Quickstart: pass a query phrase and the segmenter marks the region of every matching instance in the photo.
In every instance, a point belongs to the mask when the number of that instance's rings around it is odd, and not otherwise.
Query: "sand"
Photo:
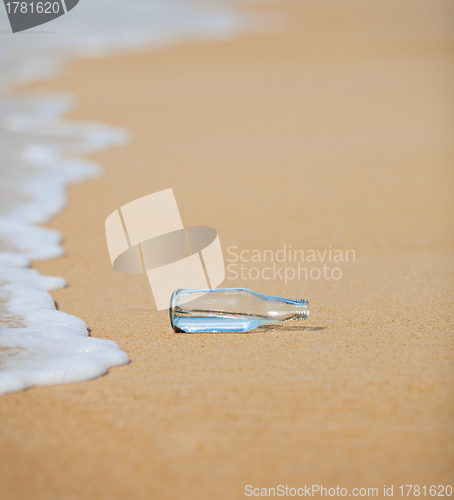
[[[231,500],[245,497],[245,486],[263,487],[319,485],[350,488],[394,486],[394,497],[402,484],[447,485],[453,478],[453,385],[452,301],[454,231],[453,218],[453,68],[452,3],[435,0],[407,1],[278,3],[290,20],[288,30],[271,33],[254,33],[232,41],[187,43],[161,52],[79,61],[63,76],[25,88],[73,92],[81,102],[70,118],[108,123],[132,130],[132,144],[93,156],[106,167],[105,176],[70,188],[69,207],[49,225],[63,233],[66,257],[33,265],[42,273],[64,277],[70,286],[53,294],[60,310],[84,318],[95,337],[114,339],[130,357],[132,363],[86,383],[36,388],[0,398],[0,495],[2,499],[158,499]],[[355,261],[326,264],[341,269],[342,279],[233,279],[229,271],[224,286],[245,286],[261,292],[311,300],[310,320],[259,329],[248,334],[175,334],[170,327],[166,311],[156,312],[146,276],[116,273],[111,267],[104,238],[104,219],[118,207],[137,198],[172,186],[185,225],[207,225],[217,228],[227,260],[229,247],[277,251],[282,248],[355,251]],[[246,268],[267,266],[248,262]],[[304,263],[309,269],[321,263]]]

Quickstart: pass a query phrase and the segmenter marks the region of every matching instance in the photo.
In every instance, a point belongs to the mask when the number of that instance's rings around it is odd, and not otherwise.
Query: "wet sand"
[[[437,1],[400,1],[280,3],[291,22],[284,32],[251,34],[232,41],[190,43],[159,52],[77,62],[66,75],[26,88],[73,92],[81,102],[70,118],[108,123],[132,130],[132,144],[94,156],[106,167],[105,176],[70,188],[69,207],[49,225],[63,233],[66,257],[34,265],[42,273],[65,277],[70,286],[53,294],[60,310],[84,318],[94,337],[114,339],[132,361],[97,380],[76,384],[37,388],[0,397],[0,496],[5,499],[159,499],[230,500],[244,498],[245,486],[264,487],[317,485],[351,488],[394,486],[395,497],[401,484],[446,485],[453,481],[453,362],[452,321],[454,224],[453,165],[453,69],[452,3]],[[224,286],[245,286],[261,292],[311,300],[311,316],[307,322],[260,328],[248,334],[175,334],[170,327],[167,312],[156,312],[146,276],[115,273],[111,267],[104,236],[104,220],[118,207],[137,198],[172,186],[185,225],[208,225],[218,229],[226,260],[234,250],[320,250],[354,250],[355,262],[304,262],[306,268],[339,267],[343,277],[326,279],[249,279],[247,272],[270,264],[245,262],[245,280],[228,271]],[[296,262],[278,265],[297,268]]]

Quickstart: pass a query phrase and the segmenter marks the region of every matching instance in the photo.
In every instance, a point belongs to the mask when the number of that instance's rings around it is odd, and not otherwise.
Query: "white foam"
[[[5,327],[0,330],[0,393],[16,391],[32,386],[81,381],[100,376],[112,367],[127,363],[129,358],[114,342],[89,337],[86,324],[80,319],[57,310],[49,291],[67,286],[65,280],[59,277],[43,276],[29,267],[31,261],[58,257],[64,254],[60,234],[56,231],[43,228],[37,225],[48,221],[66,206],[66,189],[68,185],[101,174],[102,167],[93,161],[74,157],[74,155],[92,152],[123,143],[129,140],[129,134],[125,131],[95,124],[70,122],[62,118],[72,104],[72,99],[65,96],[19,98],[6,96],[0,99],[0,181],[1,204],[0,209],[0,298],[6,301]]]
[[[62,70],[64,64],[76,57],[102,56],[123,51],[155,48],[186,39],[227,38],[246,30],[269,27],[269,20],[255,18],[229,10],[220,0],[201,3],[187,0],[91,0],[82,2],[66,15],[28,32],[8,35],[9,25],[5,13],[0,14],[0,245],[0,300],[6,308],[0,319],[0,393],[22,390],[33,386],[83,381],[103,375],[109,368],[127,363],[129,357],[112,341],[90,337],[83,320],[57,310],[49,291],[67,286],[61,277],[43,276],[29,267],[33,260],[49,259],[64,255],[59,232],[39,227],[66,207],[66,186],[101,174],[103,167],[80,156],[129,141],[128,131],[91,123],[72,122],[62,118],[75,103],[69,95],[16,95],[9,89],[12,85],[48,76]]]

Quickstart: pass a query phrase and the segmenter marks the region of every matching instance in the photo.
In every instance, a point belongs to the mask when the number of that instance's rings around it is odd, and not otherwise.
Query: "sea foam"
[[[102,375],[111,367],[127,363],[129,358],[113,341],[91,338],[83,320],[57,310],[49,291],[67,286],[65,280],[59,277],[44,276],[29,267],[31,261],[58,257],[64,254],[60,234],[56,231],[40,227],[39,223],[45,223],[67,206],[66,189],[69,184],[100,175],[103,170],[99,164],[75,156],[94,152],[129,141],[129,134],[125,131],[95,124],[71,122],[61,118],[72,106],[72,99],[66,96],[15,97],[7,95],[0,98],[0,181],[0,298],[4,307],[1,315],[0,344],[0,393],[22,390],[30,386],[81,381]]]
[[[62,17],[28,32],[7,35],[9,28],[6,13],[0,15],[1,46],[0,51],[0,394],[22,390],[33,386],[75,382],[91,379],[106,373],[109,368],[128,363],[128,357],[113,341],[91,337],[83,320],[57,310],[49,291],[67,286],[63,278],[42,275],[29,267],[32,261],[58,257],[64,254],[60,233],[40,226],[66,207],[66,186],[102,174],[102,166],[80,156],[127,143],[130,139],[128,131],[92,123],[71,122],[63,117],[74,105],[74,99],[67,95],[27,95],[14,93],[10,87],[61,72],[66,63],[77,57],[103,56],[120,52],[154,48],[188,39],[227,38],[246,30],[261,28],[262,22],[230,10],[221,1],[200,3],[186,0],[90,0],[79,5]]]

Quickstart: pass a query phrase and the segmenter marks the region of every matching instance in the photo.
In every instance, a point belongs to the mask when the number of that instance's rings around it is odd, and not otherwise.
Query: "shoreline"
[[[33,264],[42,274],[64,277],[70,286],[52,293],[60,310],[84,319],[94,337],[114,340],[133,362],[98,379],[76,384],[36,388],[0,397],[2,462],[0,480],[7,498],[134,498],[243,499],[245,486],[321,484],[349,488],[409,484],[448,484],[454,459],[449,441],[453,358],[449,313],[453,242],[452,221],[450,121],[443,109],[452,105],[450,56],[453,40],[441,29],[452,8],[440,2],[418,4],[407,24],[404,43],[398,42],[403,19],[383,31],[387,18],[402,12],[403,3],[385,4],[377,17],[373,8],[354,10],[355,29],[350,25],[351,12],[340,11],[336,19],[318,7],[281,4],[296,25],[290,33],[248,34],[231,41],[186,43],[161,52],[76,61],[67,74],[24,88],[74,92],[81,104],[65,118],[104,123],[133,131],[132,144],[90,156],[106,166],[104,176],[69,187],[69,207],[48,225],[64,234],[65,257]],[[311,316],[305,327],[261,328],[244,335],[213,334],[179,335],[170,329],[166,311],[155,312],[147,278],[113,271],[105,243],[104,220],[112,211],[131,200],[172,186],[184,224],[216,227],[227,259],[226,248],[277,250],[285,243],[301,250],[327,247],[356,249],[356,259],[337,283],[259,280],[224,282],[223,286],[247,286],[263,293],[295,297],[305,294],[311,303]]]

